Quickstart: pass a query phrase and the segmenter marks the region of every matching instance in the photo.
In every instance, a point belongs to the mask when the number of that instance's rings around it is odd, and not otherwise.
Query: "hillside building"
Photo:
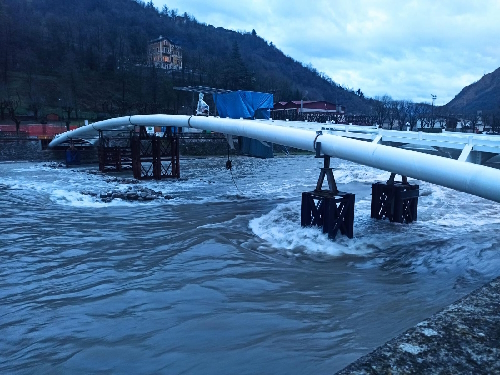
[[[180,45],[176,44],[169,39],[161,36],[159,38],[152,40],[148,43],[148,65],[167,70],[182,70],[182,49]]]

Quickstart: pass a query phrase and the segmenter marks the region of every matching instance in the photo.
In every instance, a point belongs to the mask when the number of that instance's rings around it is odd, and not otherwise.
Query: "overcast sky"
[[[305,64],[311,63],[318,71],[325,73],[338,83],[356,90],[360,88],[366,95],[372,97],[387,94],[396,99],[431,102],[431,94],[437,95],[436,104],[441,105],[450,101],[461,89],[500,67],[500,0],[463,1],[459,0],[395,0],[391,1],[377,0],[245,0],[152,0],[160,10],[164,5],[192,15],[200,22],[235,30],[250,31],[254,28],[258,35],[273,43],[286,54]]]

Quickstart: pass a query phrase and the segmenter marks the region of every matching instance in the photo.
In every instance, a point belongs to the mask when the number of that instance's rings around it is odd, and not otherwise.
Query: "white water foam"
[[[279,205],[268,213],[260,217],[252,219],[248,224],[253,233],[270,244],[274,248],[289,250],[293,252],[318,253],[324,253],[333,256],[339,256],[344,254],[364,256],[372,251],[366,242],[362,239],[347,239],[339,234],[335,242],[330,240],[326,234],[324,234],[320,228],[312,227],[304,228],[300,226],[300,218],[298,214],[300,211],[300,202],[293,202]]]
[[[99,199],[88,195],[84,195],[78,192],[58,189],[52,191],[50,198],[54,203],[75,207],[86,208],[94,208],[117,207],[128,207],[133,206],[137,204],[119,199],[114,199],[108,203],[103,202]]]
[[[390,175],[387,171],[384,171],[365,166],[363,166],[348,162],[340,162],[338,166],[334,168],[334,173],[336,181],[340,183],[346,184],[351,182],[372,183],[379,181],[387,181]]]
[[[413,266],[419,269],[432,271],[436,268],[479,270],[480,264],[483,268],[485,259],[491,259],[496,267],[492,250],[496,245],[496,241],[488,241],[481,232],[490,225],[500,223],[500,214],[499,205],[476,197],[420,181],[421,189],[427,193],[419,199],[418,221],[409,225],[370,219],[371,199],[369,195],[357,201],[355,209],[354,238],[350,240],[340,235],[332,242],[320,228],[301,228],[300,223],[300,202],[296,201],[278,205],[268,213],[250,221],[249,226],[253,233],[276,249],[285,249],[292,252],[323,253],[334,256],[340,256],[344,254],[366,256],[372,253],[385,254],[387,249],[391,249],[391,256],[399,258],[398,243],[403,248],[411,248],[414,253],[411,258]]]

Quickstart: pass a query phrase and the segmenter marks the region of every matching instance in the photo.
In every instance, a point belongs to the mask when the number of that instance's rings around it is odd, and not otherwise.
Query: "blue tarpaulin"
[[[214,100],[219,116],[223,118],[264,119],[269,119],[270,115],[270,109],[273,108],[273,95],[266,93],[246,91],[236,91],[222,94],[214,94]],[[243,154],[250,156],[264,158],[273,158],[273,147],[272,143],[266,145],[257,140],[244,137],[238,137],[239,151]]]
[[[245,91],[236,91],[232,92],[219,94],[213,94],[219,116],[224,118],[226,117],[238,119],[240,118],[249,119],[269,119],[270,109],[273,108],[273,95],[268,93]]]

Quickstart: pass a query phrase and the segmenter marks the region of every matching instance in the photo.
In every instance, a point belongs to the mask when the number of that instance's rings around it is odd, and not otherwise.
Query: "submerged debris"
[[[164,196],[161,191],[155,191],[151,189],[147,188],[137,188],[133,189],[130,186],[129,189],[124,191],[116,190],[102,192],[98,193],[90,191],[81,191],[81,194],[91,196],[99,199],[103,202],[108,203],[115,199],[120,199],[126,201],[142,201],[140,202],[150,201],[161,198],[172,199],[172,196],[168,195]]]
[[[66,164],[65,164],[61,162],[53,162],[49,163],[43,164],[43,167],[46,167],[54,169],[62,168],[66,168]]]
[[[83,195],[90,196],[100,200],[105,203],[108,203],[115,199],[119,199],[125,201],[131,201],[146,202],[162,198],[169,200],[174,198],[168,194],[164,196],[162,192],[139,186],[141,181],[133,178],[110,176],[97,170],[80,170],[76,169],[72,172],[78,172],[102,177],[103,181],[116,187],[123,184],[123,186],[120,190],[116,189],[98,192],[94,191],[86,190],[79,192]],[[55,168],[53,169],[66,167],[65,163],[59,163],[54,162],[44,164],[44,167]],[[8,186],[0,184],[0,190],[9,188]],[[89,176],[88,180],[93,180]],[[187,180],[186,178],[178,180]]]

